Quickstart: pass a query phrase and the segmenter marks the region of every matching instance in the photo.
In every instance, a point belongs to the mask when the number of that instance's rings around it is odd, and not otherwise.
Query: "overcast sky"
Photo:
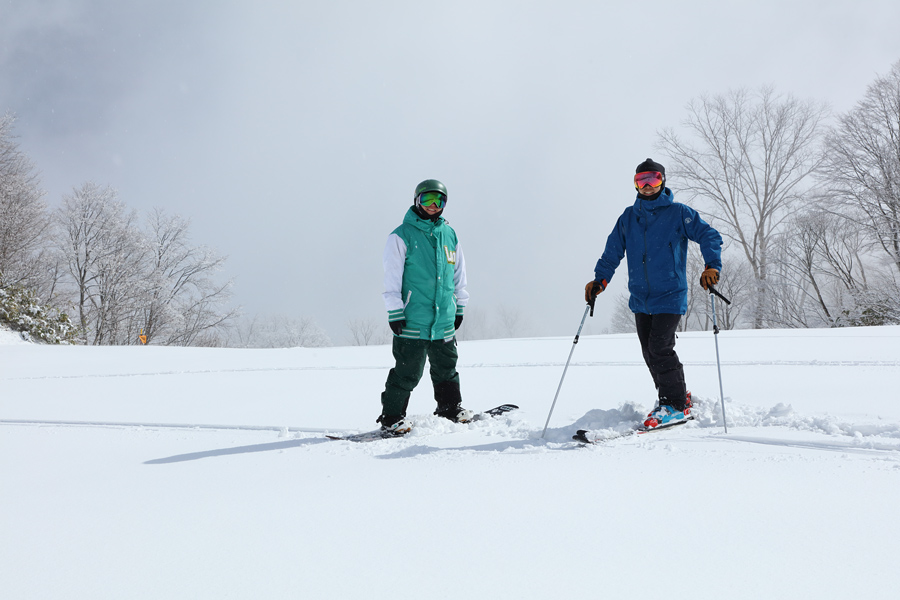
[[[123,202],[139,211],[157,207],[191,218],[194,241],[227,254],[226,273],[235,279],[234,302],[249,312],[314,317],[337,344],[347,343],[349,318],[383,319],[381,254],[388,233],[401,222],[419,180],[437,177],[449,187],[446,216],[458,233],[467,256],[471,304],[490,316],[501,310],[519,313],[530,335],[573,335],[583,312],[583,290],[619,213],[634,200],[633,168],[647,156],[666,161],[654,148],[659,129],[678,126],[692,97],[772,84],[777,92],[828,103],[836,114],[852,108],[873,80],[900,58],[900,1],[644,1],[370,2],[259,0],[247,1],[0,0],[0,110],[14,113],[20,145],[36,164],[50,205],[87,180],[116,187]],[[601,330],[627,277],[621,268],[587,332]]]

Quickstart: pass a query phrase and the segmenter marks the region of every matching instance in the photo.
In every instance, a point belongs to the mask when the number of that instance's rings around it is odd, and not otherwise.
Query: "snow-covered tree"
[[[116,190],[89,182],[64,197],[62,205],[56,213],[58,228],[57,249],[74,289],[74,302],[85,341],[95,345],[128,343],[128,339],[138,335],[133,329],[133,318],[146,291],[146,282],[142,275],[142,267],[146,250],[140,234],[135,225],[135,214],[118,201]],[[132,327],[128,327],[130,318]]]
[[[66,344],[75,343],[77,339],[77,329],[70,321],[67,314],[39,300],[34,291],[17,285],[0,288],[0,323],[4,324],[30,338],[52,344]]]
[[[218,333],[236,315],[236,311],[226,306],[230,293],[230,282],[218,282],[214,276],[225,261],[213,249],[191,245],[189,238],[189,222],[178,216],[170,216],[158,209],[151,212],[144,231],[138,226],[136,214],[119,201],[115,190],[92,183],[86,183],[63,198],[63,204],[56,213],[58,259],[65,267],[72,298],[86,342],[94,344],[136,344],[141,334],[145,335],[148,343],[171,345],[215,345]]]
[[[47,208],[43,200],[44,192],[40,189],[37,174],[31,161],[19,148],[13,135],[14,117],[8,113],[0,118],[0,275],[0,286],[24,285],[44,292],[48,287],[44,258],[49,220]]]

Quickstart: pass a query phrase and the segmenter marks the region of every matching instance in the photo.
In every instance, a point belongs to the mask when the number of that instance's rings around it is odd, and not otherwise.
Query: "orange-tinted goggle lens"
[[[640,190],[642,188],[647,185],[654,187],[661,186],[663,182],[663,176],[661,172],[655,171],[648,171],[646,172],[637,173],[634,178],[635,187]]]

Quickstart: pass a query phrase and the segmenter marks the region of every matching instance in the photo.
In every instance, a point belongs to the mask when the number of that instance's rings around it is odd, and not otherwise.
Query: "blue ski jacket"
[[[694,209],[674,201],[674,194],[668,187],[655,200],[648,200],[639,194],[634,204],[625,209],[608,238],[605,249],[595,268],[595,280],[610,282],[623,257],[627,255],[629,307],[634,313],[655,314],[685,314],[687,307],[687,290],[686,265],[688,240],[698,243],[706,265],[721,271],[721,255],[722,239],[719,233],[701,218]]]

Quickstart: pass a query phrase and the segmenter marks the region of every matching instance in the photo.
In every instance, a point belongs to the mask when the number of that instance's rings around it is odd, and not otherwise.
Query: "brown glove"
[[[717,269],[707,266],[701,275],[700,279],[700,283],[704,290],[708,290],[708,286],[717,284],[719,280],[719,272]]]
[[[587,283],[585,287],[585,301],[593,307],[597,295],[605,290],[607,283],[605,279],[600,281],[592,281]]]

